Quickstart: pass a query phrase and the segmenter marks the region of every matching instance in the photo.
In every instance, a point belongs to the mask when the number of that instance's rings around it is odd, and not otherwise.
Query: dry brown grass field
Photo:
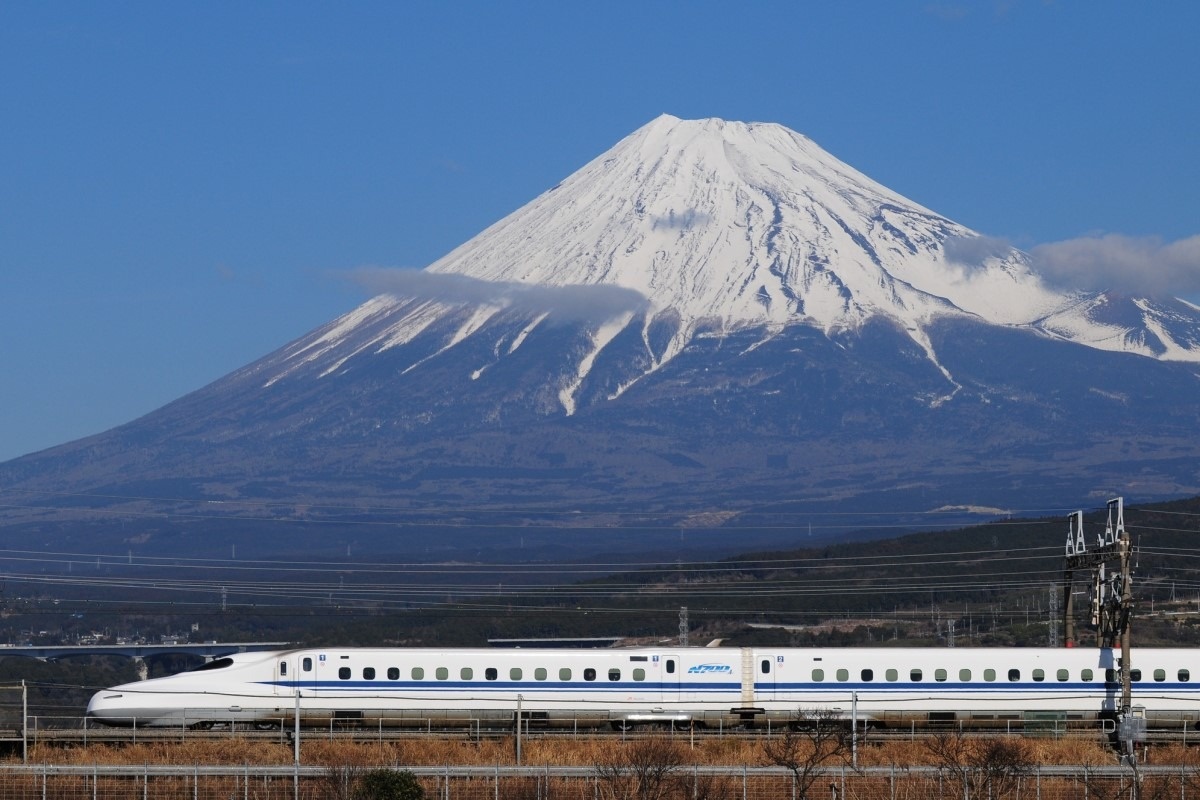
[[[1138,777],[1121,768],[1115,753],[1098,738],[1058,740],[1016,736],[939,736],[861,745],[856,752],[859,768],[883,767],[881,771],[848,769],[850,753],[841,739],[819,741],[803,734],[692,739],[679,735],[581,738],[530,738],[523,742],[523,771],[480,775],[450,774],[454,767],[515,767],[515,741],[511,738],[474,741],[454,735],[392,741],[354,742],[314,738],[301,743],[301,760],[310,772],[296,785],[287,775],[265,779],[255,768],[291,766],[294,751],[290,743],[237,738],[166,743],[98,744],[69,748],[37,745],[29,752],[29,763],[48,767],[21,770],[19,757],[0,764],[0,798],[55,797],[61,800],[141,797],[150,800],[187,797],[209,800],[252,797],[351,800],[375,796],[360,793],[362,778],[375,767],[418,772],[423,797],[462,800],[490,798],[608,800],[713,800],[811,798],[874,800],[977,797],[1064,800],[1079,798],[1153,800],[1200,798],[1200,748],[1156,746],[1146,752],[1145,763],[1174,769]],[[219,775],[190,774],[195,766],[236,768]],[[550,774],[554,767],[586,767],[583,775]],[[150,773],[148,767],[182,767],[170,774]],[[742,767],[775,767],[771,773],[743,772]],[[48,765],[77,771],[56,773]],[[924,771],[907,771],[908,767],[933,767]],[[1065,772],[1039,769],[1068,766]]]
[[[234,738],[218,740],[69,747],[38,745],[29,750],[29,764],[112,765],[199,765],[203,766],[288,765],[293,762],[293,745]],[[522,765],[587,767],[610,762],[619,754],[649,740],[663,740],[675,751],[683,764],[703,766],[766,766],[773,763],[763,749],[768,737],[698,738],[693,744],[686,735],[655,737],[544,738],[531,737],[522,743]],[[392,741],[368,742],[328,741],[315,738],[301,743],[301,762],[309,765],[376,764],[423,766],[515,766],[514,739],[486,739],[478,742],[452,735]],[[1056,740],[1010,736],[965,739],[963,755],[970,759],[980,743],[1002,739],[1020,744],[1022,759],[1036,766],[1072,765],[1105,766],[1120,763],[1114,751],[1098,738]],[[856,758],[859,766],[939,766],[941,762],[929,738],[859,745]],[[1144,751],[1142,763],[1200,767],[1200,748],[1161,744]],[[848,763],[850,751],[845,747],[826,763],[831,766]],[[812,750],[812,742],[799,741],[801,756]]]

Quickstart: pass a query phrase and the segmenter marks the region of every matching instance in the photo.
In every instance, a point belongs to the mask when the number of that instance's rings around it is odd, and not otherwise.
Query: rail
[[[0,728],[0,744],[53,745],[123,744],[143,742],[164,742],[209,741],[234,738],[266,742],[292,742],[293,728],[290,723],[263,729],[246,722],[220,722],[201,728],[184,726],[162,727],[108,727],[82,716],[29,716],[24,732],[20,726]],[[301,740],[385,742],[418,739],[430,736],[456,736],[471,742],[508,737],[514,734],[513,723],[502,724],[495,720],[465,719],[446,724],[446,719],[424,718],[384,719],[369,721],[330,719],[323,725],[301,727]],[[1009,722],[1006,726],[979,730],[950,725],[863,729],[858,741],[861,747],[906,740],[915,741],[950,732],[972,737],[1018,735],[1033,739],[1107,740],[1110,733],[1095,723],[1083,724],[1052,720],[1032,725]],[[529,738],[614,738],[632,739],[664,735],[695,739],[765,737],[783,730],[783,725],[766,723],[751,729],[729,726],[664,728],[649,725],[619,732],[596,726],[594,720],[569,720],[553,727],[542,727],[532,720],[522,726],[522,735]],[[1148,729],[1148,744],[1200,745],[1200,732],[1183,727]]]

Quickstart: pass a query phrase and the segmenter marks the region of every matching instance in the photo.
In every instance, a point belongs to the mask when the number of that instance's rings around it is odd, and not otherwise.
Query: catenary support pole
[[[515,758],[517,767],[522,765],[522,702],[523,698],[522,694],[517,694],[516,732],[516,751]]]

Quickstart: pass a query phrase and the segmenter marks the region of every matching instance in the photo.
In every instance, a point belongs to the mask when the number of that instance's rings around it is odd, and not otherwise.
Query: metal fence
[[[0,742],[22,742],[28,745],[74,743],[78,744],[176,740],[181,742],[236,738],[291,741],[293,724],[260,727],[248,722],[219,721],[195,728],[184,725],[169,727],[110,727],[78,715],[32,715],[22,718],[19,714],[6,726],[0,723]],[[446,718],[406,717],[402,726],[387,718],[365,721],[336,719],[331,715],[320,724],[307,724],[298,732],[305,741],[346,739],[383,741],[411,738],[418,735],[443,736],[453,732],[474,740],[514,735],[512,720],[504,724],[465,717],[448,726]],[[902,727],[864,730],[858,737],[865,743],[924,739],[936,734],[955,733],[966,736],[1022,736],[1033,739],[1100,741],[1108,739],[1104,728],[1055,720],[1033,725],[1008,722],[1005,727],[972,730],[960,724],[934,728]],[[751,731],[743,727],[666,728],[666,735],[675,738],[769,737],[787,726],[767,722]],[[589,737],[612,733],[608,727],[565,720],[551,728],[524,723],[521,728],[532,737]],[[1200,733],[1182,726],[1173,728],[1147,728],[1147,741],[1154,744],[1200,745]],[[660,733],[662,728],[646,727],[620,734],[622,738],[644,732]]]
[[[624,800],[628,798],[654,798],[658,800],[759,800],[808,797],[835,800],[899,800],[903,798],[978,798],[1039,800],[1200,798],[1200,772],[1191,767],[1044,767],[1008,775],[956,774],[933,768],[874,767],[856,770],[837,768],[815,772],[807,782],[777,767],[678,767],[660,773],[631,770],[608,772],[591,768],[541,767],[334,767],[54,766],[0,766],[0,798],[108,799],[235,800],[353,798],[363,776],[371,769],[407,770],[416,776],[427,798],[442,800]]]

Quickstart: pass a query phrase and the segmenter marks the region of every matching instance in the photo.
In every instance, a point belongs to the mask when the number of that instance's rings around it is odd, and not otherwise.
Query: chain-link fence
[[[652,775],[638,770],[606,771],[589,768],[539,767],[450,768],[424,767],[177,767],[59,766],[0,767],[0,799],[53,798],[62,800],[152,798],[179,800],[265,800],[272,798],[299,800],[369,800],[373,796],[362,791],[366,774],[379,769],[410,772],[428,798],[440,800],[624,800],[631,797],[654,800],[763,800],[783,798],[887,800],[906,798],[1073,800],[1079,798],[1149,800],[1200,798],[1200,771],[1191,767],[1040,767],[1009,774],[962,774],[934,768],[875,767],[862,769],[838,768],[820,771],[806,787],[785,769],[757,767],[680,767]]]

